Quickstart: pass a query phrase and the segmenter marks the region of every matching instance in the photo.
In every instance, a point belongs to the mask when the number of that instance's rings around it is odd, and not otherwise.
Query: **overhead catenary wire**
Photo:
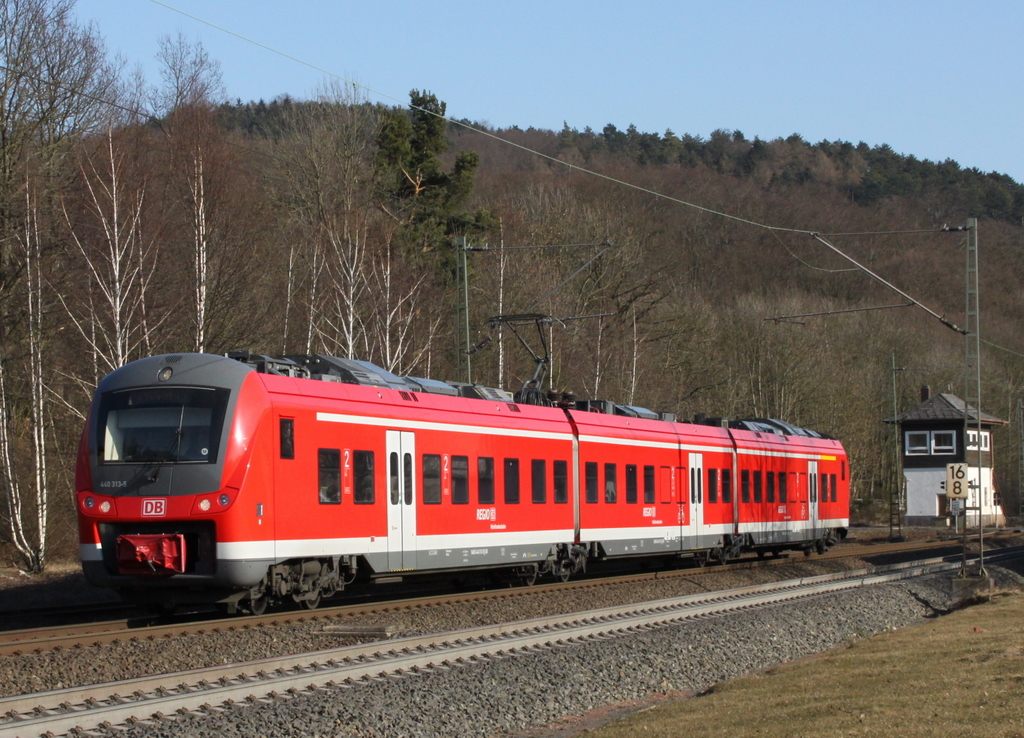
[[[582,167],[507,139],[487,130],[411,104],[413,109],[442,119],[452,124],[575,171],[702,212],[736,222],[768,230],[778,237],[779,233],[807,234],[816,239],[879,282],[927,312],[949,328],[961,334],[965,331],[854,260],[832,244],[824,240],[823,235],[838,236],[861,235],[887,235],[917,233],[929,233],[963,229],[961,228],[923,229],[913,230],[825,234],[809,229],[775,226],[710,208]],[[397,98],[323,68],[172,6],[161,0],[149,0],[155,4],[214,29],[299,64],[388,100],[404,103]],[[844,270],[828,270],[813,266],[798,257],[783,243],[790,255],[810,268],[822,271],[848,271]]]
[[[485,129],[411,104],[413,109],[442,119],[452,124],[575,171],[702,212],[770,231],[793,258],[811,269],[830,272],[840,272],[862,270],[874,279],[913,303],[956,332],[965,333],[961,328],[900,290],[841,251],[822,237],[910,234],[930,233],[964,229],[954,228],[830,233],[825,234],[809,229],[777,226],[753,220],[691,202],[573,164],[507,139]],[[347,78],[341,75],[194,15],[159,0],[149,0],[154,4],[272,53],[383,98],[403,104],[398,98]],[[855,269],[826,269],[812,265],[797,256],[779,236],[780,233],[806,234],[811,236],[854,265]],[[79,95],[137,116],[152,118],[152,113],[129,107],[77,90]],[[279,159],[270,154],[232,143],[239,148],[275,160]],[[1024,355],[989,341],[983,342],[996,348],[1020,356]],[[16,74],[27,75],[0,64],[0,69]],[[517,248],[545,248],[525,246],[521,247],[505,247],[506,251]]]

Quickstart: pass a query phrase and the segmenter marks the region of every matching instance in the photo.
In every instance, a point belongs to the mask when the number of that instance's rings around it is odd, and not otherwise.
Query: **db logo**
[[[164,516],[166,513],[166,499],[144,499],[142,502],[142,516]]]

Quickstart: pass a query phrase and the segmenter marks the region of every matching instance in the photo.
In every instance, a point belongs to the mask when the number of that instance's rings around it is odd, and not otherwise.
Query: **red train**
[[[847,532],[850,470],[840,442],[775,420],[680,423],[671,416],[602,401],[560,402],[548,407],[519,403],[502,390],[393,375],[371,364],[322,356],[274,358],[245,354],[177,354],[145,358],[118,369],[100,382],[81,443],[76,478],[82,565],[92,584],[119,589],[125,599],[169,608],[184,603],[217,602],[228,609],[261,612],[271,603],[293,600],[311,608],[355,581],[429,574],[457,575],[478,571],[531,583],[540,575],[564,579],[593,562],[625,557],[695,557],[700,562],[726,560],[746,551],[824,550]]]

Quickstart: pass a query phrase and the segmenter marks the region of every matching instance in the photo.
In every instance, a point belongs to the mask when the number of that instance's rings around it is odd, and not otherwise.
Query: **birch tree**
[[[294,138],[280,151],[280,178],[284,183],[277,194],[290,216],[298,242],[290,248],[287,314],[289,330],[294,309],[293,301],[303,303],[306,325],[305,352],[325,351],[353,359],[370,347],[366,324],[370,253],[374,251],[375,215],[371,198],[375,181],[371,158],[378,113],[350,88],[330,83],[322,90],[316,102],[298,107],[290,121]]]
[[[53,395],[49,327],[46,323],[51,298],[46,276],[55,250],[53,202],[58,201],[70,150],[78,136],[103,124],[110,116],[105,100],[114,101],[119,93],[117,67],[109,63],[95,28],[79,25],[73,15],[73,0],[3,0],[0,4],[0,480],[2,484],[4,529],[27,570],[41,571],[47,559],[50,502],[49,465],[51,420],[48,402]]]
[[[147,314],[146,287],[157,267],[158,240],[145,232],[143,218],[147,194],[145,179],[132,176],[127,152],[113,131],[108,131],[94,150],[83,153],[79,171],[84,193],[84,221],[76,217],[65,207],[64,218],[74,248],[88,277],[90,300],[84,304],[62,295],[60,299],[69,317],[88,347],[99,373],[113,371],[138,355],[140,348],[151,343],[150,335],[162,321]]]

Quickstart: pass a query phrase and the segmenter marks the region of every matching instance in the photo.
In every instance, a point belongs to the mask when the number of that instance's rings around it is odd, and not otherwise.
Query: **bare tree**
[[[277,193],[291,219],[300,242],[291,247],[289,258],[288,327],[291,331],[292,300],[304,302],[306,318],[306,352],[312,352],[319,347],[351,358],[369,347],[366,323],[370,255],[377,216],[372,203],[373,181],[372,153],[378,113],[351,89],[332,82],[323,89],[315,102],[304,104],[295,109],[289,122],[294,137],[280,150],[280,179],[286,183]]]
[[[161,65],[162,86],[153,92],[153,98],[158,114],[163,114],[163,128],[172,142],[172,167],[180,179],[183,203],[191,230],[191,249],[193,265],[192,286],[194,321],[193,345],[196,352],[206,352],[208,342],[211,271],[219,253],[215,253],[222,244],[215,244],[215,220],[218,200],[214,192],[218,183],[215,170],[220,133],[213,119],[212,107],[224,94],[219,63],[211,59],[201,43],[192,43],[180,32],[174,39],[168,36],[161,39],[157,58]]]
[[[81,181],[86,193],[86,210],[96,227],[84,225],[65,209],[64,218],[76,251],[80,255],[96,299],[83,305],[61,295],[60,300],[80,335],[86,342],[100,371],[107,372],[125,364],[143,346],[150,342],[149,335],[160,323],[147,318],[145,286],[156,268],[158,242],[144,233],[143,218],[146,189],[144,181],[131,181],[126,151],[119,150],[117,137],[110,130],[95,152],[83,154],[80,170]]]

